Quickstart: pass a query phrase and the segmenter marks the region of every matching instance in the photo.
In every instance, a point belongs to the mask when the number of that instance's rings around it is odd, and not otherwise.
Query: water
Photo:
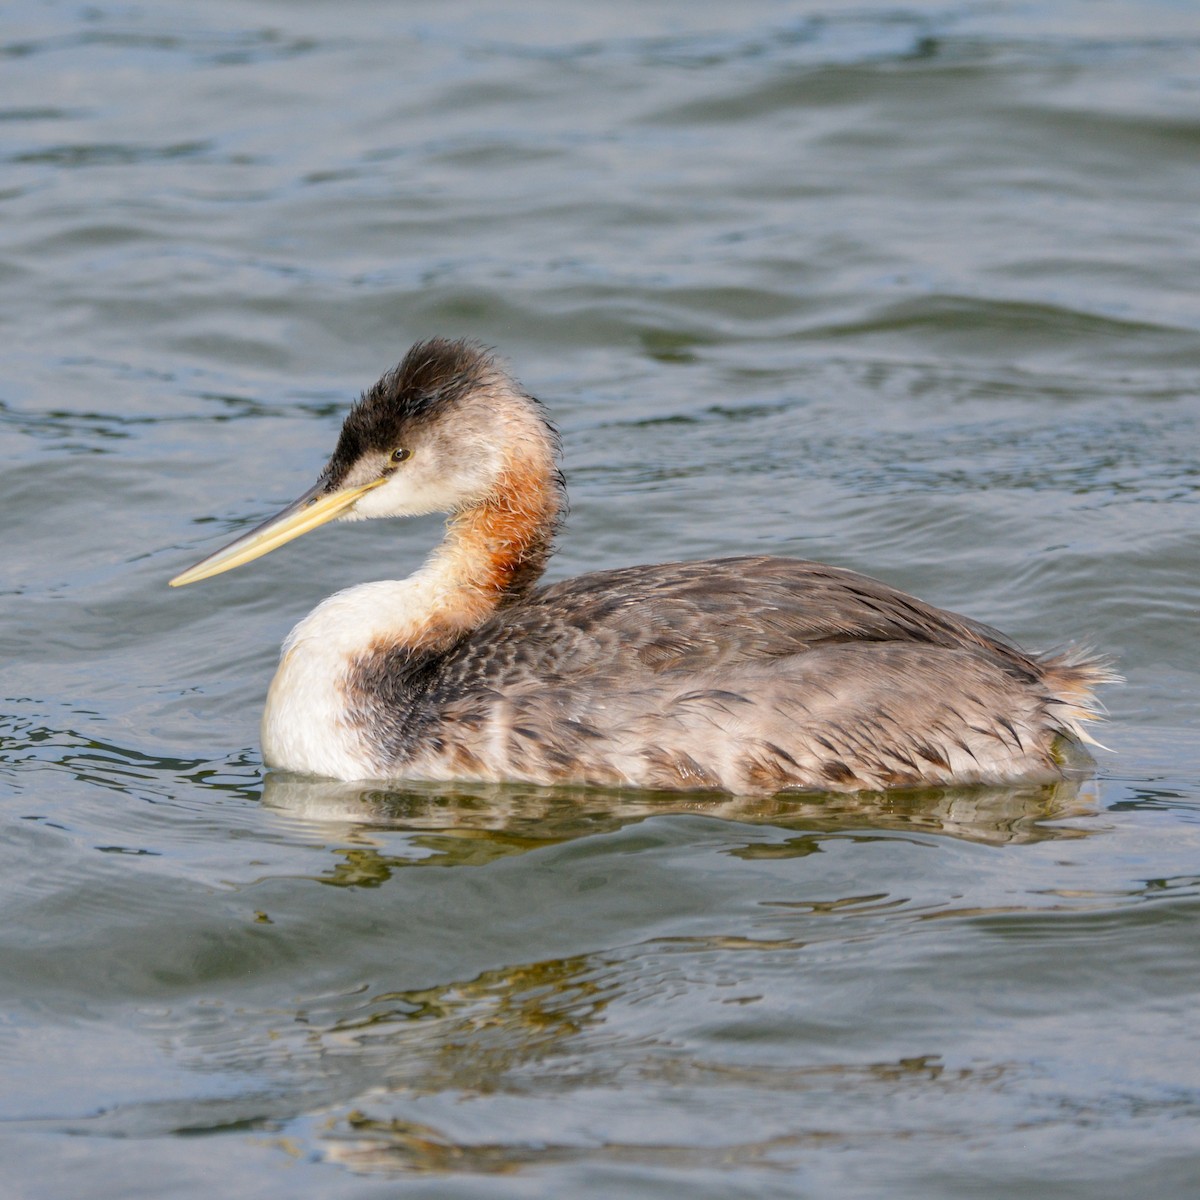
[[[1189,3],[630,4],[163,3],[86,6],[12,1],[0,13],[0,503],[4,524],[1,625],[0,1192],[14,1196],[1127,1197],[1192,1195],[1200,1184],[1200,1082],[1193,1014],[1200,971],[1196,619],[1200,321],[1200,12]],[[1111,692],[1097,777],[1077,788],[743,801],[497,787],[369,791],[262,777],[256,724],[281,637],[317,599],[347,582],[411,570],[437,537],[437,521],[323,530],[251,567],[176,593],[165,579],[309,486],[349,401],[419,335],[470,335],[499,346],[562,426],[574,510],[553,573],[746,549],[817,557],[876,574],[1044,647],[1082,639],[1115,654],[1128,684]]]

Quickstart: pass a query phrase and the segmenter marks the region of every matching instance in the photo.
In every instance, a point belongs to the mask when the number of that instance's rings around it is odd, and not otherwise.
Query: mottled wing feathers
[[[993,629],[926,604],[884,584],[852,572],[811,562],[764,557],[741,558],[633,567],[581,576],[536,590],[520,606],[496,614],[447,657],[442,670],[453,668],[463,684],[475,673],[492,680],[515,673],[562,678],[608,669],[632,681],[637,675],[699,670],[787,657],[823,645],[850,642],[908,642],[949,647],[973,645],[1000,655],[1017,671],[1031,667],[1031,661]]]
[[[751,557],[630,568],[587,575],[536,590],[520,603],[496,613],[449,651],[428,659],[397,649],[360,666],[359,692],[379,705],[365,723],[375,731],[381,756],[410,772],[448,778],[499,777],[661,787],[717,787],[749,793],[796,786],[852,789],[1055,774],[1054,741],[1061,734],[1079,736],[1077,720],[1089,713],[1091,687],[1104,680],[1105,670],[1085,658],[1041,660],[1028,656],[988,627],[930,606],[869,577],[811,562]]]
[[[1054,742],[1068,727],[1054,718],[1054,701],[1017,680],[992,659],[971,649],[900,643],[880,645],[859,642],[827,645],[788,659],[631,681],[609,674],[588,682],[523,683],[510,688],[444,696],[436,719],[409,743],[410,769],[437,778],[487,778],[496,774],[541,783],[572,782],[662,788],[718,788],[747,795],[793,788],[849,790],[1058,777]]]

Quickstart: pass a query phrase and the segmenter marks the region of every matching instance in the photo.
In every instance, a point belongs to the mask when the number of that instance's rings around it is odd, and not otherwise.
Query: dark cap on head
[[[476,341],[434,338],[414,344],[400,363],[360,396],[345,419],[336,447],[323,475],[328,488],[336,487],[357,460],[370,451],[387,452],[404,445],[406,433],[439,417],[467,394],[486,383],[498,369],[493,352]]]

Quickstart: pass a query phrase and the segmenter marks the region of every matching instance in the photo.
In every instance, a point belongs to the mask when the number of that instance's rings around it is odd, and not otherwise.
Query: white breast
[[[346,677],[351,664],[372,646],[395,637],[397,630],[415,624],[429,609],[429,585],[420,573],[407,580],[366,583],[334,594],[317,607],[294,628],[283,645],[280,664],[270,687],[262,722],[261,736],[265,763],[272,768],[347,780],[380,778],[383,766],[375,760],[369,740],[347,718]]]

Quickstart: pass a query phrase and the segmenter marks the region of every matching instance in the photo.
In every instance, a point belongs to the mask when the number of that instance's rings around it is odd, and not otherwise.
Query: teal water
[[[0,1194],[21,1197],[1037,1197],[1189,1196],[1200,1187],[1200,1064],[1193,1015],[1200,983],[1200,674],[1195,648],[1200,479],[1200,10],[1190,3],[606,4],[165,3],[92,6],[15,1],[0,10],[0,470],[0,831]],[[439,333],[496,344],[562,427],[573,510],[551,573],[748,550],[816,557],[873,574],[1001,627],[1032,648],[1086,642],[1113,654],[1128,682],[1110,691],[1096,776],[1077,787],[748,801],[511,787],[360,789],[263,776],[256,725],[281,638],[318,599],[346,583],[412,570],[439,534],[437,520],[325,529],[241,571],[174,593],[165,580],[308,487],[332,445],[345,406],[418,337]]]

